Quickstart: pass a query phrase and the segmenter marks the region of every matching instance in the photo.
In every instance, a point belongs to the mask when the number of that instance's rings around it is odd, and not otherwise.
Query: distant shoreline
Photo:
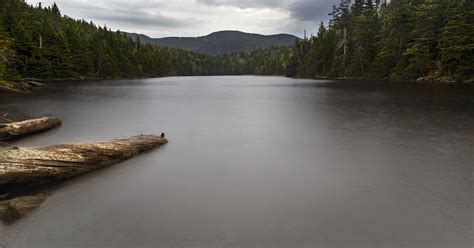
[[[422,77],[415,79],[400,80],[387,78],[375,78],[353,77],[334,77],[318,76],[310,77],[286,76],[291,78],[308,79],[334,80],[345,81],[353,80],[362,81],[376,81],[399,82],[407,82],[422,83],[445,84],[474,84],[474,77],[472,77],[462,81],[456,81],[452,79],[443,77],[438,78],[434,77]]]
[[[460,82],[443,78],[426,77],[409,80],[397,80],[385,78],[379,79],[374,78],[352,77],[329,77],[323,76],[305,77],[276,75],[233,74],[229,75],[169,75],[169,77],[180,77],[193,76],[197,77],[202,76],[266,76],[285,77],[297,79],[307,79],[326,80],[349,81],[355,80],[360,81],[376,81],[399,82],[427,83],[434,84],[441,84],[448,85],[463,84],[474,85],[474,76],[468,79]],[[0,92],[7,93],[29,93],[45,85],[43,82],[66,81],[76,81],[109,80],[125,80],[153,78],[161,78],[166,76],[155,77],[151,76],[149,77],[111,77],[107,78],[95,77],[60,78],[47,79],[31,78],[26,78],[19,81],[0,81]]]

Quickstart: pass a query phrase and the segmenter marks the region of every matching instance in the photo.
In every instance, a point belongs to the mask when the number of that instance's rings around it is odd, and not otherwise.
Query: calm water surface
[[[295,247],[471,247],[473,233],[474,89],[467,87],[435,87],[411,84],[374,82],[338,82],[250,76],[246,77],[177,77],[156,79],[57,83],[32,95],[22,96],[0,96],[0,112],[9,112],[16,118],[52,115],[61,117],[65,123],[58,129],[20,141],[19,146],[29,146],[114,139],[144,133],[160,134],[163,130],[171,142],[165,147],[115,166],[69,181],[31,215],[12,225],[0,225],[0,247]]]

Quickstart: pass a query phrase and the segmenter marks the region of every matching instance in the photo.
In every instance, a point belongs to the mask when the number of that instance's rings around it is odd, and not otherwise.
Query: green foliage
[[[289,59],[290,53],[291,52],[290,47],[273,47],[269,49],[259,49],[249,52],[233,53],[215,56],[212,57],[214,66],[210,67],[214,69],[207,72],[207,74],[216,75],[252,75],[250,74],[259,75],[283,75],[286,69],[286,64]]]
[[[331,14],[333,18],[327,28],[322,23],[316,38],[299,42],[295,46],[287,70],[289,75],[305,77],[349,77],[372,78],[415,79],[422,77],[431,79],[442,78],[452,81],[460,81],[472,79],[474,62],[474,11],[473,2],[469,0],[392,0],[387,4],[380,1],[362,0],[356,0],[351,6],[348,0],[341,0],[340,6],[335,6]]]
[[[153,40],[145,36],[127,34],[119,31],[113,32],[108,28],[97,26],[92,23],[63,16],[56,5],[47,8],[28,5],[24,0],[1,0],[0,5],[0,80],[15,80],[21,78],[111,78],[154,77],[174,75],[242,75],[247,74],[270,75],[284,75],[304,77],[345,77],[406,79],[429,78],[442,78],[448,81],[459,81],[472,80],[474,72],[474,4],[472,0],[393,0],[389,1],[355,0],[353,4],[348,0],[342,0],[338,6],[334,6],[330,23],[326,27],[322,22],[316,36],[296,41],[294,45],[270,47],[271,42],[263,44],[259,35],[245,34],[250,45],[244,49],[236,48],[244,43],[240,32],[218,32],[208,37],[223,37],[227,40],[223,49],[217,49],[213,55],[203,54],[172,48],[159,47],[151,44]],[[291,37],[276,36],[263,38],[287,42]],[[257,44],[267,48],[251,51]],[[241,52],[225,53],[234,49]]]
[[[1,30],[0,33],[0,80],[6,77],[6,69],[7,67],[6,62],[7,62],[6,58],[6,54],[8,47],[8,41],[5,35]]]
[[[144,35],[139,36],[144,44],[152,44],[164,47],[175,48],[212,55],[220,55],[232,53],[246,52],[250,52],[257,49],[268,49],[275,46],[290,46],[298,39],[297,37],[289,34],[265,35],[246,33],[237,31],[218,31],[210,34],[206,36],[190,38],[192,37],[175,37],[157,38],[153,39]],[[138,38],[136,34],[127,33],[128,36],[134,39]]]
[[[446,25],[441,28],[441,33],[438,45],[440,55],[439,57],[443,73],[448,76],[458,80],[470,75],[470,76],[474,75],[474,3],[468,0],[462,1],[453,1],[448,1],[449,7],[447,10],[447,16]]]
[[[214,56],[170,48],[164,48],[149,44],[142,44],[140,36],[129,37],[121,31],[113,32],[106,27],[100,27],[82,20],[75,20],[66,16],[62,16],[56,4],[51,7],[44,8],[40,5],[36,7],[29,5],[24,0],[2,0],[0,4],[0,59],[0,75],[0,79],[38,78],[49,79],[58,78],[62,79],[71,78],[110,78],[155,77],[173,75],[221,75],[260,74],[271,75],[284,73],[289,55],[289,49],[284,47],[275,47],[253,51],[218,55]]]

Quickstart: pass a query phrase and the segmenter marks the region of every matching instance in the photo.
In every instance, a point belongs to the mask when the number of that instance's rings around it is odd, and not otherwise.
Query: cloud
[[[337,3],[341,0],[259,0],[261,1],[255,0],[197,0],[197,2],[208,5],[213,6],[232,6],[244,9],[249,8],[278,8],[287,10],[290,14],[290,17],[295,20],[304,21],[315,21],[326,20],[329,12],[332,10],[332,5]]]
[[[328,14],[332,9],[332,5],[337,3],[337,0],[309,0],[305,1],[296,1],[292,3],[288,6],[288,9],[291,13],[291,18],[300,21],[318,21],[325,20],[329,19]]]
[[[146,27],[166,28],[181,27],[189,24],[188,21],[173,17],[167,16],[159,11],[154,11],[159,9],[164,6],[158,3],[134,2],[126,2],[115,5],[108,5],[106,1],[96,1],[92,2],[82,1],[74,1],[62,2],[58,1],[59,8],[67,10],[65,14],[72,13],[74,18],[89,19],[100,22],[99,24],[107,24],[111,25],[118,24],[129,26]]]
[[[259,0],[261,1],[255,0],[202,0],[197,0],[198,3],[207,4],[207,5],[216,6],[232,6],[244,9],[247,8],[275,8],[285,6],[288,1],[282,0]]]
[[[267,34],[282,33],[289,33],[301,36],[304,29],[317,30],[319,21],[328,19],[327,13],[331,10],[331,6],[338,0],[212,0],[136,0],[132,1],[124,0],[26,0],[31,4],[36,4],[40,1],[46,6],[56,2],[62,13],[76,19],[84,19],[88,21],[92,21],[98,25],[106,25],[113,30],[121,30],[146,34],[151,37],[178,36],[202,36],[218,30],[238,30],[247,32]]]

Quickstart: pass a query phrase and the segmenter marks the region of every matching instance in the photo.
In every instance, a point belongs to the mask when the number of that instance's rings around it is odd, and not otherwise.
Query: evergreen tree
[[[114,32],[107,27],[97,26],[93,23],[62,16],[56,3],[49,7],[28,5],[24,0],[0,0],[0,81],[24,78],[102,78],[153,77],[175,75],[240,75],[244,74],[281,75],[304,77],[345,77],[411,79],[424,78],[448,81],[472,81],[474,72],[474,4],[472,0],[353,0],[341,0],[339,6],[333,6],[332,19],[327,27],[321,23],[317,34],[297,41],[294,46],[281,47],[213,56],[175,49],[165,48],[142,43],[138,35],[132,39],[120,31]]]
[[[474,2],[467,0],[449,0],[448,3],[448,8],[446,25],[441,28],[441,33],[438,45],[438,49],[440,50],[440,60],[443,74],[456,80],[461,80],[474,76]]]
[[[357,0],[351,5],[349,0],[342,0],[339,5],[333,7],[332,18],[328,27],[320,26],[317,36],[311,40],[309,52],[304,54],[297,52],[303,42],[296,43],[289,61],[288,74],[293,76],[310,77],[347,77],[406,79],[423,79],[449,81],[460,81],[473,80],[474,14],[473,0],[399,0],[385,1]]]

